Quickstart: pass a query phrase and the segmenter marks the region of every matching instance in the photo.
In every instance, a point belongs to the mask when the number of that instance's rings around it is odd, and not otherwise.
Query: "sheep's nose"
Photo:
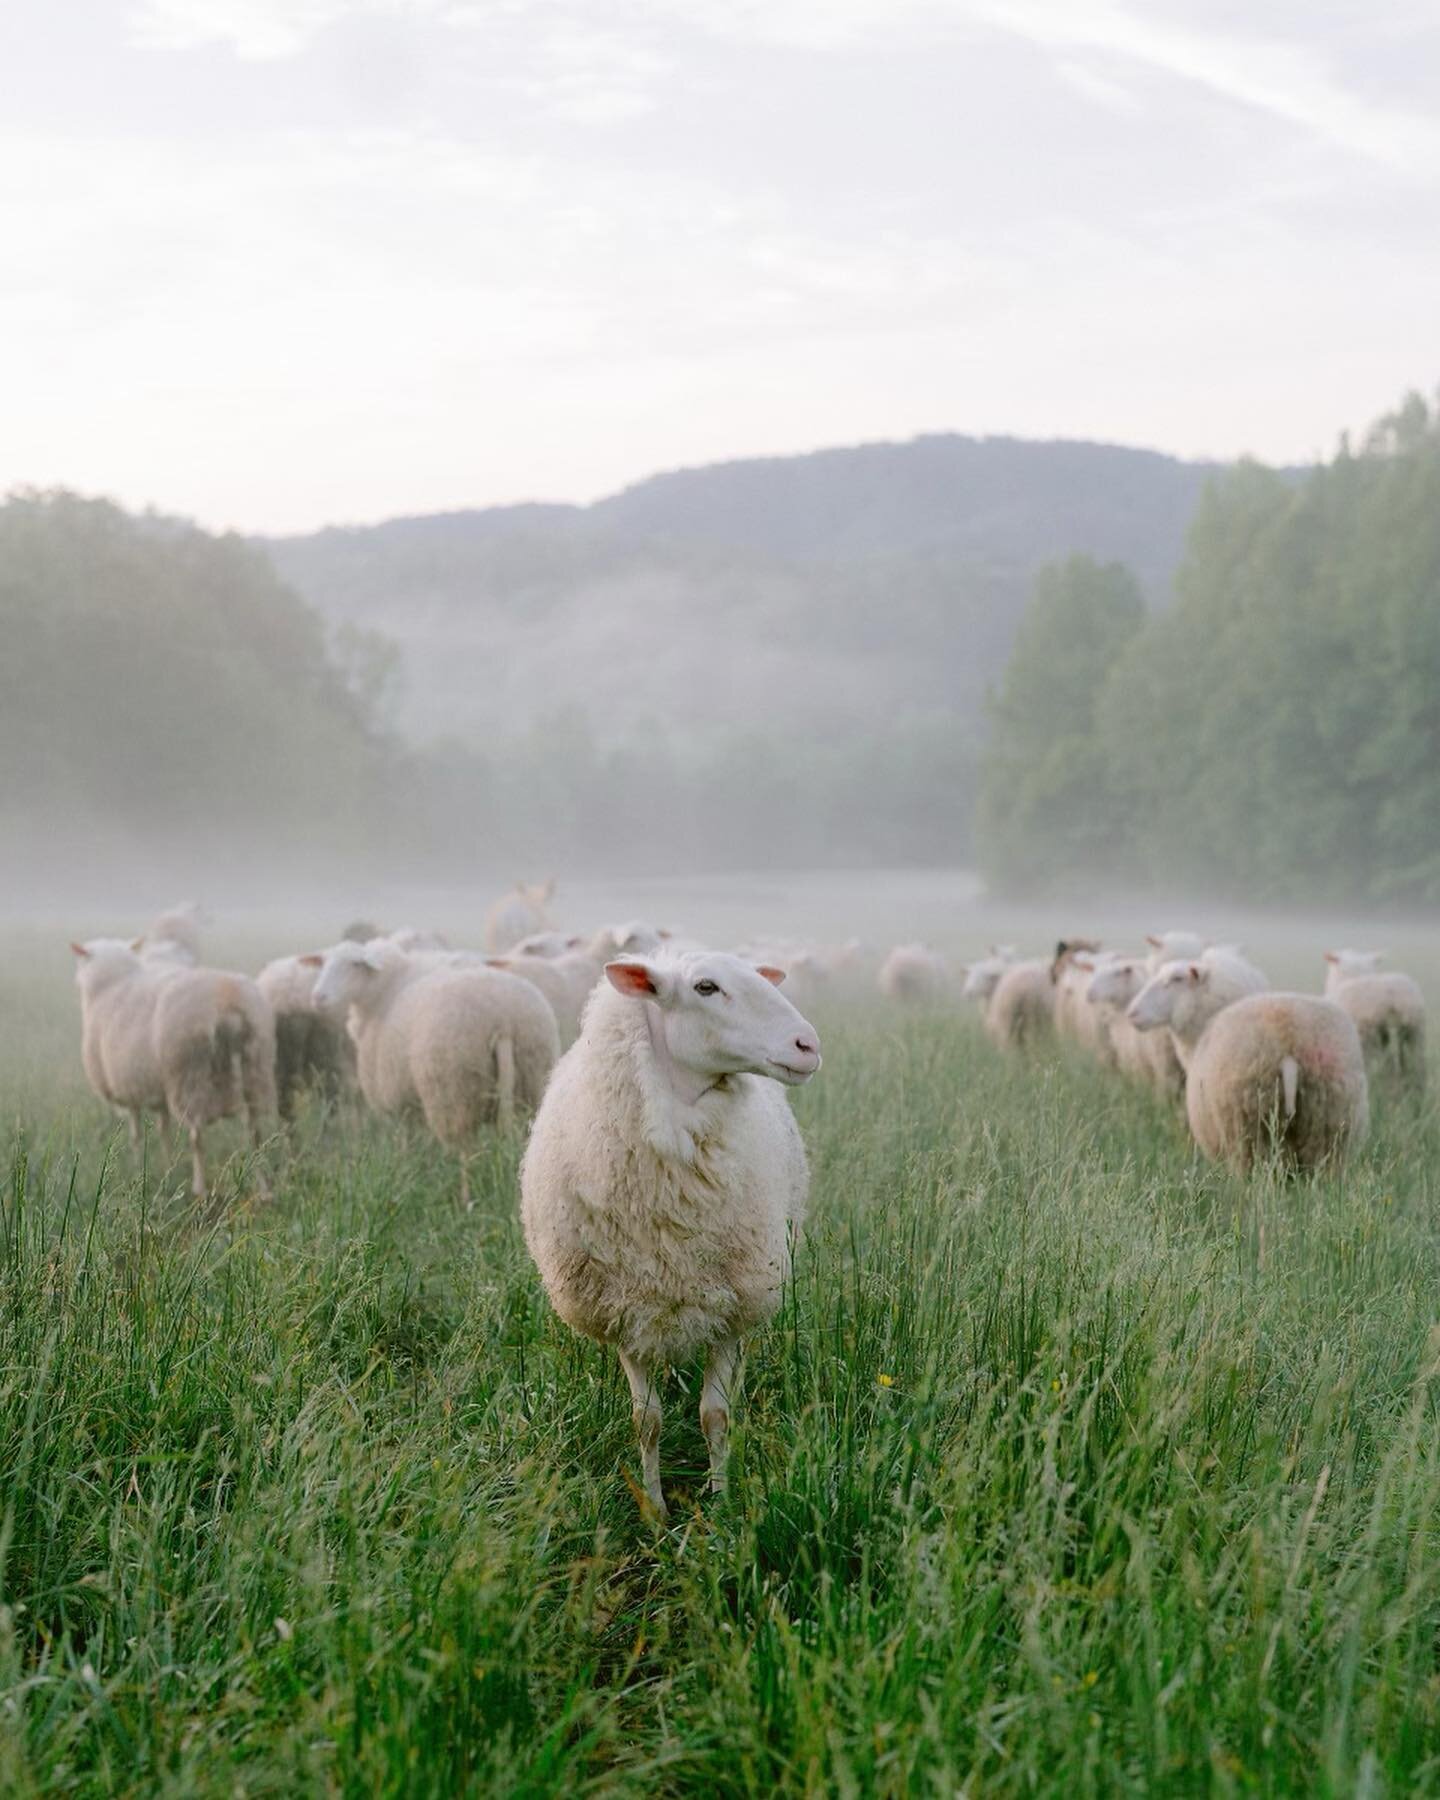
[[[819,1055],[819,1050],[818,1042],[813,1038],[802,1036],[797,1036],[794,1042],[796,1048],[804,1054],[809,1055]]]

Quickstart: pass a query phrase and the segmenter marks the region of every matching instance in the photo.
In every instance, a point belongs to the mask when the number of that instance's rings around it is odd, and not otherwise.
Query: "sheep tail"
[[[1299,1065],[1295,1057],[1287,1056],[1281,1060],[1280,1070],[1284,1101],[1283,1118],[1287,1124],[1295,1117],[1298,1097]]]
[[[514,1120],[516,1070],[513,1040],[509,1032],[501,1033],[496,1044],[497,1091],[497,1120],[501,1127],[508,1128]]]

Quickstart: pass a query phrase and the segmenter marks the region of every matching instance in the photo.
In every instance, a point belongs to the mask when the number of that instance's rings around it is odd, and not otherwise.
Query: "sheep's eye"
[[[696,983],[694,989],[697,994],[708,997],[720,991],[718,984],[707,978]]]

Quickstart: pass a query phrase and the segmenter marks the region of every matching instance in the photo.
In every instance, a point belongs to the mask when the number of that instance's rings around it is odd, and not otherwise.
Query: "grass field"
[[[203,1227],[187,1202],[179,1147],[152,1141],[143,1169],[80,1079],[76,1004],[53,944],[14,933],[0,949],[0,1104],[12,1152],[0,1226],[0,1793],[862,1795],[1200,1793],[1406,1794],[1440,1790],[1440,1242],[1435,1213],[1440,1124],[1434,1085],[1425,1108],[1377,1108],[1375,1135],[1343,1179],[1242,1181],[1200,1164],[1158,1103],[1071,1059],[1024,1070],[999,1062],[968,1015],[819,1014],[827,1065],[795,1102],[813,1157],[812,1220],[782,1317],[751,1349],[730,1493],[702,1498],[696,1370],[669,1388],[662,1457],[676,1523],[661,1536],[642,1521],[625,1479],[635,1464],[626,1387],[612,1358],[575,1339],[548,1314],[516,1222],[516,1142],[497,1143],[477,1168],[475,1210],[460,1210],[454,1168],[426,1141],[354,1116],[311,1112],[272,1157],[278,1198]]]

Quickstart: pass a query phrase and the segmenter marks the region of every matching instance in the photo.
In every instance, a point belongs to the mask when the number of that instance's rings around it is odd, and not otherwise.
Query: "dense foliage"
[[[1042,577],[992,709],[993,732],[980,783],[980,856],[996,885],[1020,889],[1066,877],[1138,876],[1178,887],[1227,888],[1261,898],[1440,900],[1440,416],[1416,396],[1375,428],[1357,453],[1348,448],[1298,482],[1251,464],[1215,476],[1197,511],[1172,608],[1143,619],[1121,572],[1075,561]]]
[[[239,537],[216,537],[172,520],[129,515],[105,501],[49,493],[14,495],[0,507],[0,763],[5,773],[0,820],[12,845],[30,840],[41,855],[64,841],[88,840],[98,852],[131,842],[154,844],[183,836],[201,856],[228,841],[262,842],[279,853],[318,841],[339,848],[357,839],[385,765],[363,703],[328,654],[324,623],[277,576],[265,556]]]

